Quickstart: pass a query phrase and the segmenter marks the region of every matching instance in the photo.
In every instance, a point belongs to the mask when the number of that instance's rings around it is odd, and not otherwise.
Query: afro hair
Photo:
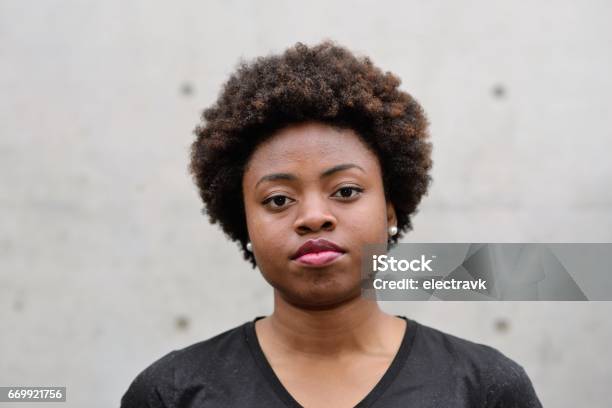
[[[296,123],[315,121],[355,131],[378,156],[382,170],[385,195],[396,211],[398,234],[390,239],[388,247],[393,247],[404,233],[412,229],[411,218],[432,180],[429,174],[432,164],[427,119],[422,108],[412,96],[398,89],[401,80],[389,71],[384,73],[366,57],[358,57],[345,48],[330,41],[325,41],[312,47],[298,43],[281,54],[260,57],[251,62],[241,62],[223,87],[216,102],[203,112],[201,122],[194,131],[196,137],[191,146],[191,160],[189,168],[204,204],[203,214],[207,214],[211,223],[219,223],[226,235],[233,241],[238,241],[245,257],[255,269],[256,263],[254,255],[245,249],[249,240],[243,199],[242,180],[246,164],[258,144],[285,126]]]

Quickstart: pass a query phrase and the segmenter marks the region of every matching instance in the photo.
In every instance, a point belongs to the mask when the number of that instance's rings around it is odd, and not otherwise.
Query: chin
[[[335,283],[328,286],[324,286],[313,284],[309,287],[302,287],[287,291],[283,291],[283,297],[289,302],[299,307],[307,309],[330,309],[355,298],[361,296],[361,289],[359,285],[339,285]]]

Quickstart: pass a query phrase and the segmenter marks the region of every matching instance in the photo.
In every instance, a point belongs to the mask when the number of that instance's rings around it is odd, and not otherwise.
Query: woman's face
[[[380,166],[377,157],[351,129],[340,130],[321,123],[304,123],[282,129],[257,147],[246,167],[243,179],[243,191],[248,231],[257,263],[264,277],[286,301],[301,307],[317,307],[334,305],[360,295],[362,249],[365,244],[386,244],[388,226],[397,225],[392,203],[386,203]],[[320,238],[330,241],[345,251],[330,262],[313,265],[292,257],[305,242]]]

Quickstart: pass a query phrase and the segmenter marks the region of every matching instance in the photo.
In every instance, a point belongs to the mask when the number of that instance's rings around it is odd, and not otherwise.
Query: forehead
[[[246,169],[246,173],[260,173],[291,168],[300,171],[314,170],[343,162],[350,162],[358,164],[363,167],[378,167],[378,159],[361,138],[351,129],[341,129],[319,123],[307,123],[289,126],[279,131],[258,146],[250,159]]]

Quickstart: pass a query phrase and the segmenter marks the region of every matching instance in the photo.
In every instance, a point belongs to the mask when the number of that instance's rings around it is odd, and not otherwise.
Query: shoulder
[[[244,349],[243,330],[244,323],[208,339],[193,344],[182,349],[174,350],[153,362],[136,376],[121,399],[121,408],[157,408],[174,406],[174,400],[179,390],[177,385],[186,384],[197,373],[197,377],[204,382],[205,377],[212,374],[224,363],[219,359],[234,356],[238,359],[243,358]]]
[[[487,345],[470,341],[444,332],[422,324],[418,324],[418,330],[419,348],[426,347],[425,352],[434,353],[447,361],[446,365],[456,378],[463,378],[467,387],[478,393],[485,407],[508,408],[514,407],[529,408],[541,407],[530,379],[522,366],[495,348]]]
[[[417,334],[418,347],[421,353],[426,352],[435,353],[453,362],[454,366],[458,364],[465,369],[472,369],[480,371],[488,371],[513,367],[517,364],[498,350],[485,344],[477,343],[442,331],[420,323],[417,326],[418,333]]]

